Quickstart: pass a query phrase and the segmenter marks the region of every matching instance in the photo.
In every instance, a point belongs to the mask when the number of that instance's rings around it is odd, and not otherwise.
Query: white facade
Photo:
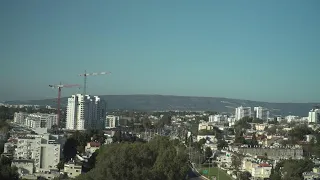
[[[24,125],[31,128],[46,128],[51,129],[53,125],[56,125],[57,123],[57,114],[49,114],[38,113],[34,114],[31,114],[27,116],[25,120],[25,124]]]
[[[269,178],[271,174],[272,166],[264,164],[259,164],[261,165],[253,166],[251,172],[252,177],[259,179],[257,178],[264,179]]]
[[[106,128],[113,128],[118,126],[119,125],[119,121],[120,117],[118,116],[111,115],[107,115],[106,118],[106,123],[105,121]]]
[[[299,116],[289,115],[290,116],[286,116],[285,118],[288,123],[299,120],[300,119]]]
[[[60,144],[56,144],[55,141],[49,140],[49,135],[44,135],[46,136],[38,137],[22,137],[18,138],[17,147],[14,155],[15,159],[23,159],[27,160],[30,159],[34,160],[34,165],[36,169],[36,172],[44,171],[48,171],[51,169],[55,169],[56,165],[60,162]]]
[[[255,117],[263,120],[266,121],[269,119],[269,114],[270,114],[268,110],[266,108],[260,107],[254,107]]]
[[[65,163],[64,166],[64,174],[65,172],[68,176],[69,177],[74,178],[80,175],[82,171],[82,166],[77,164],[74,162],[68,162],[70,163]]]
[[[313,109],[309,112],[308,117],[308,123],[319,123],[320,119],[320,109]]]
[[[217,114],[219,115],[210,115],[209,118],[209,122],[222,122],[226,121],[228,117],[225,115],[221,115]]]
[[[68,98],[67,114],[66,123],[66,129],[75,130],[95,129],[99,129],[104,127],[104,123],[106,111],[106,103],[97,96],[92,96],[92,97],[88,95],[83,96],[82,94],[75,94],[77,95],[72,95],[72,97]]]
[[[239,120],[245,117],[251,117],[252,115],[251,111],[251,107],[245,107],[241,106],[235,109],[235,119],[238,120]]]
[[[25,120],[26,118],[29,114],[25,112],[15,112],[14,115],[14,122],[19,124],[23,124],[24,125],[25,124]]]
[[[200,122],[198,126],[198,130],[200,131],[201,130],[211,130],[213,128],[212,123],[204,122]]]

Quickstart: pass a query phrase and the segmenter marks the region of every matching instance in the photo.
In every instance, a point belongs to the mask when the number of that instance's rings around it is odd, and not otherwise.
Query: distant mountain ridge
[[[234,108],[240,106],[251,106],[249,107],[261,106],[269,109],[272,115],[289,115],[308,116],[308,112],[315,106],[319,103],[275,103],[254,101],[237,99],[214,97],[200,97],[184,96],[162,95],[100,95],[101,98],[107,101],[108,109],[122,109],[133,110],[131,109],[140,110],[150,111],[163,110],[195,110],[199,111],[201,110],[205,111],[210,110],[219,112],[234,113]],[[8,101],[5,103],[12,104],[17,104],[48,105],[55,106],[56,104],[55,99],[46,99],[42,100],[16,101]],[[67,101],[67,97],[61,98],[62,106],[66,106]]]

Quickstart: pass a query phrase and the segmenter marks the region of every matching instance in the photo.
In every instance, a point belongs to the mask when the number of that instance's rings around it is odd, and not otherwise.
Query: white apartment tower
[[[308,117],[308,123],[319,123],[320,121],[320,109],[313,109],[309,112]]]
[[[67,112],[66,121],[66,129],[75,130],[95,129],[99,129],[104,127],[105,116],[106,112],[106,104],[104,100],[102,100],[97,96],[93,96],[78,94],[74,95],[72,95],[68,100]]]
[[[268,110],[268,109],[261,107],[254,107],[255,117],[266,121],[269,119],[269,114],[270,114]]]
[[[244,117],[252,117],[251,108],[252,107],[245,107],[241,106],[235,109],[235,120],[239,120],[243,118]]]

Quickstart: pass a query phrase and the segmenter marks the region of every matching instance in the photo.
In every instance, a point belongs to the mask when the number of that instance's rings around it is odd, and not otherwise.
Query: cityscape
[[[80,0],[58,1],[20,1],[0,1],[0,58],[2,62],[0,69],[1,86],[0,91],[0,180],[320,180],[320,86],[317,82],[320,50],[320,1],[271,0],[267,1],[152,1],[84,1]]]
[[[2,157],[12,158],[12,166],[16,166],[19,177],[30,179],[41,177],[49,179],[60,178],[76,178],[83,173],[88,171],[88,163],[98,149],[119,141],[120,137],[134,138],[138,141],[150,142],[156,137],[166,137],[170,140],[177,140],[184,144],[189,158],[189,167],[193,170],[188,173],[189,179],[225,178],[230,179],[236,179],[240,176],[249,177],[255,179],[271,179],[274,175],[273,169],[285,160],[302,161],[306,156],[310,158],[310,163],[319,164],[318,151],[309,147],[317,148],[317,144],[320,116],[320,109],[316,107],[307,112],[305,117],[291,115],[282,117],[278,116],[271,117],[268,109],[261,107],[236,107],[232,115],[221,114],[217,112],[193,111],[183,111],[139,112],[124,110],[108,111],[106,107],[106,101],[96,96],[76,94],[68,98],[67,107],[61,109],[63,115],[60,124],[56,108],[50,106],[28,105],[10,105],[2,104],[1,108],[14,109],[13,118],[9,124],[11,128],[6,135],[2,130],[2,135],[4,143]],[[67,142],[77,134],[91,132],[93,136],[88,139],[81,148],[77,145],[77,150],[67,162],[65,159]],[[320,177],[320,171],[315,167],[308,171],[301,171],[301,175],[304,179]],[[32,113],[26,111],[32,109]]]

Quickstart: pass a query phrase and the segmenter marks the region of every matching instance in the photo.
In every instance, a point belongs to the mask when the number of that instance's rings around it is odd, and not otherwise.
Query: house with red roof
[[[100,142],[88,142],[86,147],[85,145],[85,152],[88,153],[93,154],[96,150],[100,148],[101,144]]]

